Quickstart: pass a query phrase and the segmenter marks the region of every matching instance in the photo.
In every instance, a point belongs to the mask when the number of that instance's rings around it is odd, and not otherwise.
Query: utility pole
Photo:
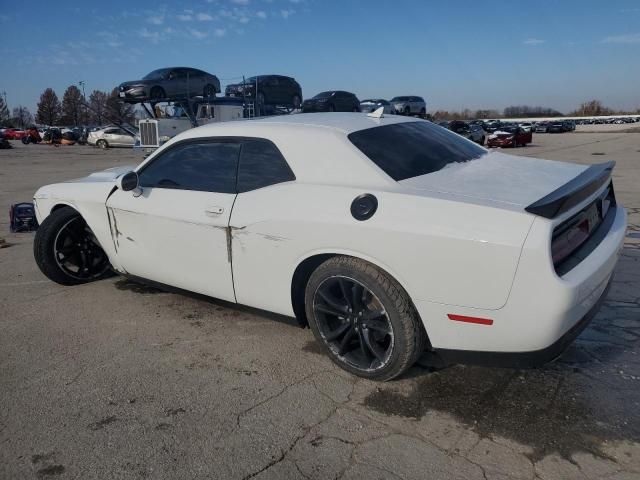
[[[86,81],[82,80],[78,82],[79,85],[82,89],[83,99],[86,103],[85,88],[85,82]]]

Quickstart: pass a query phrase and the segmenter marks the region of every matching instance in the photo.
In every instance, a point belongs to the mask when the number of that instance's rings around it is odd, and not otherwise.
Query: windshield
[[[153,71],[147,75],[143,77],[143,80],[160,80],[164,79],[169,71],[168,69],[159,69]]]
[[[514,126],[504,125],[503,124],[500,128],[501,131],[509,132],[510,133],[514,133],[516,132],[518,127]]]
[[[336,92],[333,91],[325,91],[327,92],[322,92],[313,97],[314,99],[327,98],[331,96]]]
[[[485,149],[448,130],[442,128],[430,122],[422,121],[416,121],[371,128],[355,132],[348,135],[349,140],[373,162],[392,178],[398,181],[438,171],[450,164],[464,162],[479,158],[487,153]]]

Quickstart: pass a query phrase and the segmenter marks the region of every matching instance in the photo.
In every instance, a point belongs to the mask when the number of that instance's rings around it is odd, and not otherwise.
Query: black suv
[[[302,94],[301,87],[295,79],[290,77],[278,75],[260,75],[251,77],[240,83],[228,85],[225,90],[225,96],[246,98],[250,100],[254,100],[258,106],[266,105],[287,107],[291,109],[299,109],[302,101]]]
[[[303,112],[360,112],[360,102],[354,93],[343,91],[325,91],[327,92],[322,92],[312,98],[303,102],[302,107]]]

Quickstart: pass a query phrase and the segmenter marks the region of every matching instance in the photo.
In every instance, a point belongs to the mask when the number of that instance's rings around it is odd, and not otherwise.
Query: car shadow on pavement
[[[556,453],[569,460],[575,452],[586,452],[608,459],[607,444],[613,440],[640,442],[640,417],[637,413],[640,397],[640,281],[640,255],[630,248],[626,248],[615,276],[613,287],[601,310],[590,325],[557,360],[541,368],[528,370],[505,368],[489,368],[458,365],[437,369],[418,364],[400,380],[383,385],[366,396],[363,403],[366,407],[386,415],[395,415],[418,420],[433,411],[449,414],[485,438],[497,435],[530,447],[532,461],[537,461],[549,454]]]

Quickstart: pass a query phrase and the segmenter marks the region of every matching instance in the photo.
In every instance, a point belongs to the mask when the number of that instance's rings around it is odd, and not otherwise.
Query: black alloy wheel
[[[109,260],[92,231],[80,214],[70,207],[64,207],[51,213],[44,221],[36,233],[34,244],[34,257],[40,269],[47,277],[56,282],[65,285],[73,285],[85,283],[103,278],[109,275],[111,271]]]
[[[428,341],[422,322],[404,289],[390,275],[362,259],[344,256],[335,256],[325,261],[311,274],[305,290],[305,310],[309,325],[317,341],[324,346],[331,360],[342,368],[356,375],[374,380],[387,381],[401,374],[412,365],[423,352]]]
[[[313,307],[320,334],[333,353],[359,370],[372,371],[385,366],[388,362],[394,346],[393,328],[382,304],[368,288],[352,278],[338,276],[327,278],[315,291]]]

